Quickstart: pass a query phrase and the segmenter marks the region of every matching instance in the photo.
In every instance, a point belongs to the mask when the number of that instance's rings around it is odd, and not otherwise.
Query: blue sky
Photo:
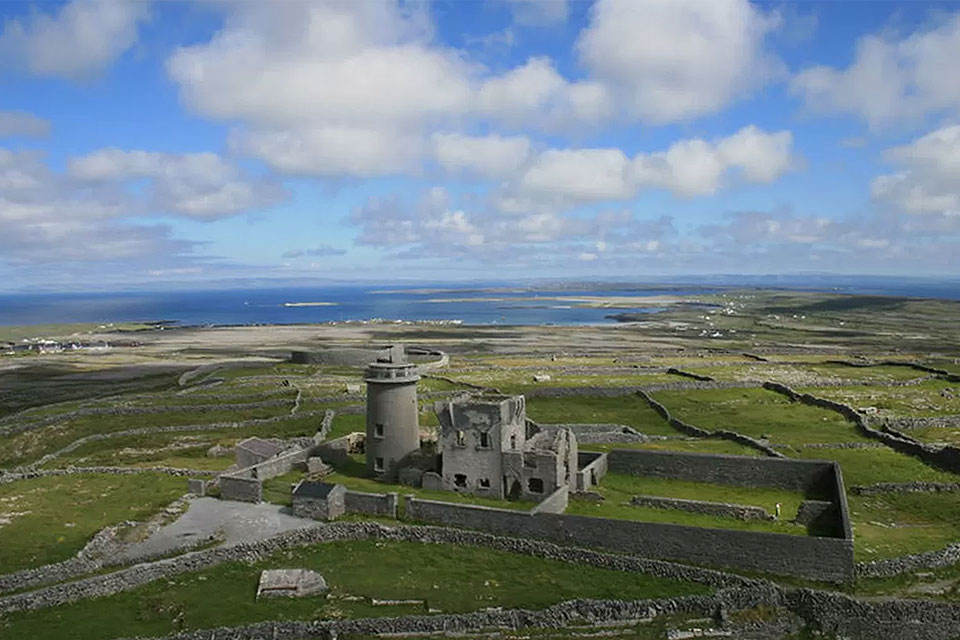
[[[74,0],[71,2],[0,2],[0,288],[11,290],[193,285],[239,279],[324,280],[433,280],[628,277],[723,273],[820,273],[955,276],[960,262],[960,9],[956,3],[834,2],[762,3],[739,0],[554,0],[316,1],[187,3]]]

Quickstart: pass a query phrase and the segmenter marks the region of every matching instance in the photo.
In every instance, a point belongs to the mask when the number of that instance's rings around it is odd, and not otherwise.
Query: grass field
[[[52,610],[11,615],[0,621],[0,636],[38,640],[88,640],[139,635],[160,635],[185,630],[249,623],[261,620],[368,617],[425,614],[427,607],[445,612],[464,612],[490,607],[527,607],[535,609],[572,598],[605,598],[634,599],[709,593],[705,586],[477,548],[393,542],[361,541],[328,543],[309,548],[281,552],[258,564],[229,563],[215,568],[155,583],[115,596],[63,606]],[[331,597],[284,598],[256,601],[254,597],[262,568],[302,567],[320,571],[329,584]],[[427,605],[372,606],[369,599],[422,599]]]
[[[632,427],[640,432],[653,435],[678,435],[677,431],[671,427],[638,396],[633,394],[618,397],[568,396],[555,398],[533,397],[527,399],[527,415],[532,419],[543,424],[564,423],[593,423],[620,424]]]
[[[648,522],[664,522],[694,526],[804,535],[808,534],[806,527],[791,523],[804,496],[800,493],[774,489],[732,487],[704,483],[641,477],[616,473],[608,473],[599,486],[592,489],[604,496],[604,501],[597,503],[586,500],[572,499],[565,513]],[[778,502],[782,504],[782,515],[780,521],[743,521],[732,518],[684,512],[676,510],[634,506],[628,503],[634,495],[648,495],[759,506],[773,513]]]
[[[85,545],[93,534],[104,527],[128,520],[141,520],[160,510],[186,491],[186,479],[157,474],[145,473],[127,476],[99,475],[81,475],[37,478],[0,485],[0,574],[65,560],[71,557]]]
[[[921,493],[893,494],[884,494],[873,496],[850,496],[848,500],[854,526],[855,550],[858,561],[866,561],[937,549],[960,539],[960,492],[939,494]]]
[[[933,379],[917,385],[897,387],[848,387],[799,389],[799,391],[845,403],[857,408],[866,407],[876,407],[881,415],[898,416],[928,416],[960,414],[960,393],[954,393],[960,385],[943,380]]]
[[[717,390],[660,392],[653,394],[676,418],[706,429],[727,429],[757,438],[768,436],[771,443],[798,446],[808,443],[866,441],[865,437],[859,434],[851,423],[835,412],[791,402],[781,395],[764,389],[723,389]]]

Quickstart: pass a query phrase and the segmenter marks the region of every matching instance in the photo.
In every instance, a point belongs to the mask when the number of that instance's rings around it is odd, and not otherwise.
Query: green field
[[[807,443],[852,442],[868,440],[855,430],[854,426],[835,412],[792,402],[780,394],[762,389],[724,389],[720,390],[660,392],[653,394],[655,399],[664,404],[674,417],[707,430],[731,430],[760,439],[768,436],[771,443],[794,446],[801,446]]]
[[[478,548],[393,542],[363,541],[320,544],[314,547],[281,552],[258,564],[233,563],[151,584],[115,596],[76,603],[49,610],[9,615],[0,621],[0,633],[5,637],[38,640],[88,640],[139,635],[158,635],[222,625],[236,625],[263,620],[330,619],[425,614],[428,608],[446,613],[471,611],[495,606],[540,608],[572,598],[602,598],[635,599],[709,593],[710,589],[698,584],[671,581],[640,574],[619,572]],[[289,567],[320,570],[330,587],[330,597],[319,596],[297,599],[254,600],[261,569]],[[370,599],[421,599],[426,605],[372,606]]]
[[[677,436],[678,432],[667,424],[643,399],[634,394],[617,397],[569,396],[555,398],[533,397],[527,399],[527,413],[530,418],[543,424],[568,423],[588,423],[619,424],[629,426],[644,434]]]
[[[69,559],[86,544],[92,535],[104,527],[128,520],[141,520],[159,511],[176,498],[186,493],[186,479],[161,474],[143,473],[129,476],[100,475],[80,475],[36,478],[0,485],[0,573],[6,573]]]
[[[594,490],[605,498],[602,502],[596,503],[588,500],[572,499],[565,513],[647,522],[664,522],[694,526],[804,535],[808,534],[806,527],[791,522],[804,498],[802,493],[768,488],[746,488],[704,483],[634,476],[616,473],[609,473]],[[743,521],[730,517],[711,516],[675,510],[632,506],[629,500],[636,495],[647,495],[758,506],[773,514],[777,503],[782,504],[781,519],[777,521]]]

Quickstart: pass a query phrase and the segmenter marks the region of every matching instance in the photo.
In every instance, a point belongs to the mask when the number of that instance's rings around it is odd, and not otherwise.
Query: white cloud
[[[715,112],[764,83],[779,72],[781,63],[763,49],[764,36],[778,23],[774,16],[767,16],[746,0],[644,0],[599,0],[592,8],[589,26],[580,35],[577,45],[582,60],[596,79],[604,83],[630,115],[655,123],[677,122]]]
[[[119,218],[140,212],[139,204],[113,185],[82,185],[49,170],[38,152],[0,150],[0,261],[10,264],[81,262],[140,258],[148,255],[169,257],[184,251],[190,243],[172,239],[168,227],[124,224]]]
[[[936,130],[916,140],[911,144],[887,150],[884,155],[887,160],[902,168],[899,172],[876,177],[871,185],[871,193],[875,200],[891,205],[897,210],[910,214],[921,214],[960,217],[960,124]]]
[[[542,153],[509,190],[511,197],[506,202],[522,208],[524,198],[570,199],[580,201],[623,200],[634,196],[642,188],[664,188],[679,196],[688,197],[714,194],[722,187],[728,175],[738,170],[746,181],[764,183],[773,181],[791,169],[794,163],[792,152],[792,134],[788,131],[767,133],[754,126],[747,126],[730,136],[710,142],[698,138],[678,141],[664,151],[638,154],[630,161],[619,149],[548,150]]]
[[[171,154],[135,150],[103,149],[87,155],[70,159],[68,166],[69,175],[79,180],[98,181],[126,181],[146,178],[151,180],[150,205],[155,211],[175,213],[200,220],[211,220],[255,208],[269,206],[287,198],[287,192],[276,183],[248,176],[237,167],[213,153]]]
[[[960,83],[955,81],[954,69],[960,57],[960,14],[955,14],[935,28],[918,31],[900,39],[884,34],[865,35],[857,42],[854,62],[844,70],[822,65],[801,71],[791,82],[791,90],[804,98],[807,108],[815,112],[850,114],[861,117],[874,127],[900,120],[910,120],[946,111],[956,113],[960,105]]]
[[[50,131],[50,122],[33,114],[21,111],[0,111],[0,137],[15,136],[44,137],[49,135]]]
[[[498,135],[491,135],[483,137],[474,137],[453,133],[435,133],[432,138],[436,160],[441,167],[450,172],[466,172],[489,178],[506,177],[512,175],[527,159],[530,153],[530,141],[525,137],[502,137]]]
[[[392,128],[379,129],[348,126],[321,126],[298,129],[254,130],[233,134],[231,144],[237,151],[262,159],[275,170],[291,174],[323,176],[345,174],[364,177],[381,175],[418,173],[426,145],[421,137]]]
[[[139,23],[148,17],[148,3],[123,0],[72,0],[53,14],[34,12],[26,19],[10,19],[5,22],[0,38],[0,60],[6,59],[15,67],[24,66],[33,74],[80,79],[101,73],[137,40]]]
[[[224,27],[205,43],[177,49],[166,66],[185,103],[200,114],[233,122],[235,147],[283,171],[309,175],[376,175],[421,172],[432,133],[455,133],[479,125],[496,133],[498,126],[565,133],[637,117],[659,123],[682,120],[718,110],[769,76],[770,59],[762,50],[762,38],[773,22],[744,1],[690,2],[598,3],[579,42],[580,52],[594,76],[573,82],[559,73],[550,57],[535,57],[497,74],[466,59],[466,53],[434,42],[427,14],[389,0],[349,3],[330,1],[306,3],[242,3],[232,6]],[[465,165],[444,148],[442,158]],[[489,165],[469,168],[491,176]]]
[[[577,149],[573,150],[549,150],[542,153],[520,178],[518,188],[522,192],[536,196],[568,198],[585,201],[626,199],[634,193],[628,171],[629,161],[619,149]]]

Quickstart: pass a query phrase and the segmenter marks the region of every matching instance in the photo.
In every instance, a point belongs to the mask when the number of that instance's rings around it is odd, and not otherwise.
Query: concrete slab
[[[124,560],[135,560],[149,556],[170,553],[178,549],[203,543],[213,538],[222,539],[225,547],[270,537],[291,530],[317,526],[322,523],[293,516],[287,507],[266,503],[253,504],[221,500],[209,497],[191,499],[188,510],[175,521],[162,527],[144,540],[130,545],[121,554]]]

